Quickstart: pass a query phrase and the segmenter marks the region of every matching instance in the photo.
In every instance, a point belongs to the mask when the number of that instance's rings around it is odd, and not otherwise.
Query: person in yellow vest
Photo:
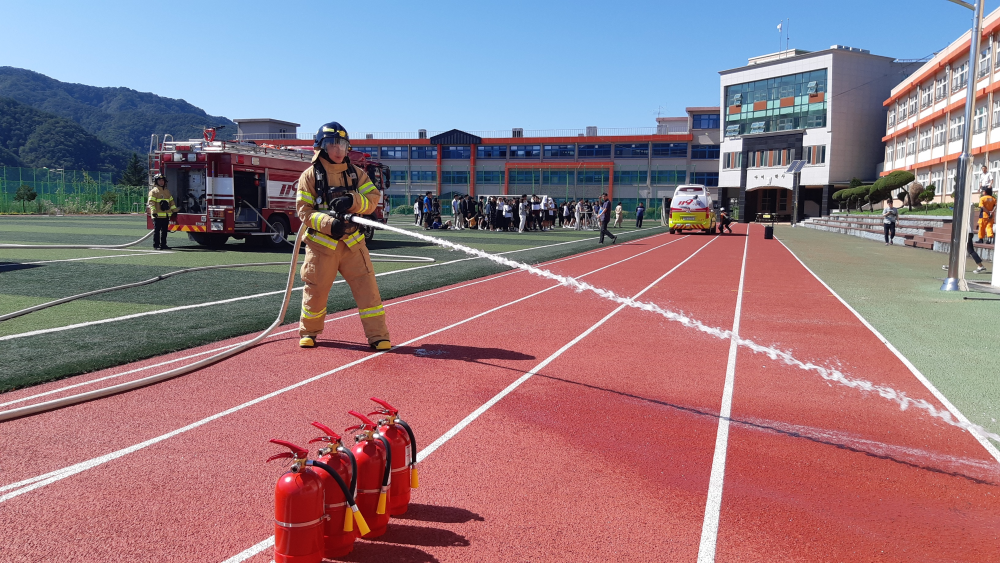
[[[364,235],[357,225],[343,220],[343,214],[367,215],[374,212],[381,194],[363,169],[353,165],[349,158],[350,143],[348,133],[338,122],[332,122],[322,126],[315,135],[313,165],[302,173],[298,181],[296,205],[297,217],[308,226],[306,256],[300,272],[304,287],[299,327],[300,347],[311,348],[316,346],[316,338],[323,331],[329,292],[338,272],[348,284],[359,309],[359,315],[369,346],[378,351],[390,350],[391,345],[383,307]]]
[[[982,195],[979,201],[980,215],[978,233],[980,241],[989,242],[993,242],[995,218],[995,212],[997,204],[997,199],[993,195],[993,175],[989,173],[988,168],[984,165],[982,169],[980,184]]]
[[[165,176],[161,174],[156,174],[153,179],[153,185],[148,194],[148,212],[154,224],[153,248],[161,250],[170,250],[166,243],[170,216],[178,211],[171,194],[167,188],[167,182]]]

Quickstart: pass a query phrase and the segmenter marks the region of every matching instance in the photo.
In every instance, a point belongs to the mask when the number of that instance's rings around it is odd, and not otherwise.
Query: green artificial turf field
[[[117,365],[265,329],[272,323],[281,303],[281,294],[255,297],[217,304],[210,303],[284,290],[289,267],[283,265],[206,271],[180,275],[150,285],[93,296],[0,323],[0,392]],[[128,250],[0,249],[0,315],[95,289],[145,280],[175,270],[206,265],[290,261],[292,247],[264,248],[233,240],[219,251],[198,246],[181,233],[169,234],[170,253],[153,253],[151,238]],[[62,217],[0,216],[0,243],[33,244],[123,244],[139,239],[147,232],[144,215],[123,216],[70,216]],[[467,255],[393,233],[379,232],[369,244],[370,252],[432,257],[439,263],[458,260],[462,262],[378,277],[381,296],[386,300],[504,271],[504,267],[482,259],[465,260]],[[435,231],[428,233],[493,253],[517,251],[509,257],[532,264],[597,248],[596,232],[556,229],[550,232],[496,233],[477,231]],[[331,292],[328,308],[330,314],[356,306],[346,284],[336,284]],[[204,306],[58,331],[50,330],[80,323],[193,305]],[[647,222],[647,227],[636,233],[633,228],[614,229],[622,242],[665,231],[655,222]],[[376,274],[422,266],[414,263],[375,263]],[[285,323],[298,320],[300,292],[293,292]],[[408,217],[393,219],[393,225],[412,226]],[[34,331],[51,331],[34,335],[16,336]]]

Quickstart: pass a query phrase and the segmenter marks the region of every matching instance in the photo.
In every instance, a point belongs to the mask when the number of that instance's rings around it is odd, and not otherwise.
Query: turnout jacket
[[[155,218],[167,218],[178,210],[174,202],[172,195],[166,187],[161,187],[154,185],[148,194],[147,208],[151,216]],[[166,202],[168,206],[168,210],[161,209],[160,202]]]
[[[306,236],[308,240],[332,250],[336,248],[338,240],[344,241],[348,248],[353,248],[365,238],[354,223],[348,224],[343,238],[335,239],[330,234],[335,219],[326,213],[329,208],[330,202],[318,196],[316,189],[315,169],[310,167],[299,176],[296,199],[296,212],[299,219],[311,229]],[[313,163],[319,162],[326,174],[327,186],[352,197],[354,202],[347,213],[365,215],[373,213],[378,205],[381,194],[361,167],[351,166],[357,177],[357,192],[352,189],[353,182],[348,178],[349,183],[345,185],[344,172],[351,173],[348,167],[349,157],[345,157],[345,162],[338,164],[321,159],[318,150],[312,159]]]

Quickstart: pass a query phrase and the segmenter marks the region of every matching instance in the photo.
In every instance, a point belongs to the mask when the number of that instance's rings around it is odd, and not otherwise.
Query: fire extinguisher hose
[[[42,245],[20,244],[0,244],[0,249],[122,249],[134,246],[144,241],[154,234],[155,230],[152,230],[143,237],[135,241],[126,244],[116,245]]]
[[[377,439],[381,441],[385,448],[386,460],[381,489],[376,512],[378,514],[384,514],[386,509],[387,495],[390,483],[391,475],[392,454],[389,440],[383,436],[378,435]]]
[[[352,500],[356,494],[357,478],[357,461],[351,450],[346,447],[340,446],[336,449],[345,453],[350,458],[352,470],[351,475],[350,490]]]
[[[128,382],[54,400],[9,410],[0,412],[0,422],[40,413],[144,387],[186,374],[230,357],[256,345],[283,323],[288,307],[294,283],[301,244],[308,226],[304,222],[297,235],[291,258],[290,267],[281,307],[277,316],[272,324],[253,339],[191,364],[161,373]]]
[[[319,461],[309,460],[306,465],[318,467],[330,475],[337,483],[345,497],[348,506],[347,515],[352,515],[357,522],[361,535],[366,535],[370,530],[361,513],[357,507],[354,498],[353,490],[349,489],[335,469],[328,465]],[[350,520],[345,515],[345,527],[344,532],[349,531],[347,524]],[[353,473],[352,475],[352,483],[354,482]]]
[[[417,448],[415,436],[410,426],[406,422],[401,419],[397,418],[396,423],[406,431],[410,439],[411,455],[411,461],[410,465],[411,471],[411,475],[410,484],[411,488],[418,488],[419,484],[416,465],[417,461]]]

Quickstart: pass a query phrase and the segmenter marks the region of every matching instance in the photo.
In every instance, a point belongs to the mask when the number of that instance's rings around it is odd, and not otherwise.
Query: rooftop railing
[[[495,130],[471,130],[466,132],[482,138],[545,138],[599,136],[603,137],[612,136],[637,136],[663,134],[684,134],[688,132],[686,126],[682,128],[671,127],[669,132],[663,132],[663,127],[654,127],[612,128],[596,128],[596,134],[584,128],[572,129],[519,130],[516,137],[513,129]],[[351,134],[353,143],[361,143],[366,140],[414,140],[420,138],[420,134],[416,132],[360,132]],[[286,140],[313,140],[312,135],[304,134],[235,134],[232,140],[243,141]],[[446,131],[426,131],[426,138],[432,137]]]

